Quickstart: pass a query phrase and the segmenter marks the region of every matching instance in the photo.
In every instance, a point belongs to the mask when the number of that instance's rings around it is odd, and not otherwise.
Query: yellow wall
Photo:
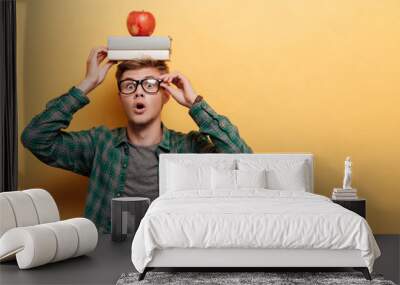
[[[400,0],[320,1],[258,1],[206,0],[199,1],[173,0],[164,1],[100,0],[17,0],[18,32],[18,79],[20,111],[19,117],[24,127],[35,114],[41,112],[48,100],[60,95],[82,79],[85,74],[85,62],[92,47],[107,44],[107,35],[128,35],[125,23],[127,14],[132,10],[149,10],[156,16],[157,24],[154,35],[169,35],[173,38],[170,68],[181,72],[188,77],[197,91],[202,94],[216,111],[229,117],[239,129],[241,135],[257,153],[284,152],[311,152],[315,154],[315,187],[318,194],[330,195],[332,188],[342,185],[344,159],[349,154],[353,161],[353,186],[359,189],[359,194],[367,199],[367,216],[373,232],[383,234],[400,233],[400,193],[398,180],[400,172],[400,111]],[[55,196],[63,218],[82,215],[87,184],[87,178],[59,169],[46,166],[25,149],[20,148],[20,188],[41,187],[47,189]],[[103,84],[89,94],[92,103],[76,113],[68,131],[80,130],[103,124],[111,128],[127,124],[118,99],[114,76],[114,65]],[[171,99],[163,112],[163,120],[169,128],[186,132],[197,127],[185,108]]]

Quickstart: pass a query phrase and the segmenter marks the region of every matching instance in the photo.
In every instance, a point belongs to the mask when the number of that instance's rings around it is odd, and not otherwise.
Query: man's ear
[[[162,100],[163,104],[166,104],[169,100],[170,98],[170,94],[165,91],[162,91]]]

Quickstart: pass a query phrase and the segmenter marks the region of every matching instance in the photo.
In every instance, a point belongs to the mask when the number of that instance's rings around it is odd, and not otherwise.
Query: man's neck
[[[146,125],[139,125],[128,122],[127,128],[127,132],[128,140],[133,144],[143,146],[148,146],[158,144],[161,142],[163,134],[161,126],[161,120],[156,120]]]

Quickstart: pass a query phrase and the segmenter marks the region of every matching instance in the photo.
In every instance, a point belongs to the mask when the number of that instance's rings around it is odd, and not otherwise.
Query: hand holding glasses
[[[163,81],[162,79],[158,79],[154,77],[148,77],[143,79],[139,80],[130,79],[130,78],[122,80],[118,82],[118,88],[121,94],[127,96],[131,95],[132,94],[136,91],[139,84],[141,85],[143,90],[152,95],[155,95],[159,91],[160,85]]]

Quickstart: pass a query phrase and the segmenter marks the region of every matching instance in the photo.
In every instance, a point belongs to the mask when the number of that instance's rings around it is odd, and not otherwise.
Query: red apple
[[[153,32],[155,28],[155,24],[156,24],[155,18],[152,13],[143,10],[141,11],[131,11],[128,16],[127,19],[127,26],[129,33],[133,36],[150,36]]]

